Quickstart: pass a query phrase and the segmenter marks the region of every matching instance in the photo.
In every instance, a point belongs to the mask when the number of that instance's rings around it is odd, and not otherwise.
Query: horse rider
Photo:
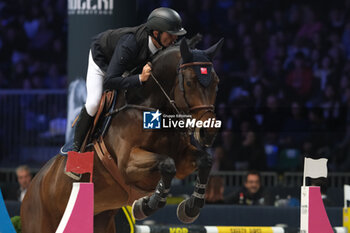
[[[128,27],[117,29],[108,30],[101,33],[94,37],[90,48],[87,75],[86,79],[87,93],[87,97],[86,102],[79,115],[74,132],[73,147],[72,151],[79,152],[86,135],[92,123],[99,106],[103,90],[127,89],[142,86],[145,81],[147,81],[151,73],[151,66],[147,63],[156,52],[173,44],[179,36],[185,35],[186,31],[182,26],[182,21],[180,15],[174,10],[169,8],[161,7],[152,11],[148,17],[147,22],[135,27]],[[66,172],[66,174],[74,179],[79,180],[82,175],[71,172]],[[142,72],[138,74],[124,75],[139,66],[140,72],[143,65]]]

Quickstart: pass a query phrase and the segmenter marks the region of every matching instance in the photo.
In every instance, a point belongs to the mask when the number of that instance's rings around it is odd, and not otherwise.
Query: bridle
[[[209,66],[207,65],[212,66],[212,62],[193,62],[189,63],[180,64],[177,70],[178,72],[179,83],[179,87],[182,93],[185,104],[186,102],[186,107],[188,110],[188,112],[181,112],[176,104],[176,102],[170,98],[170,97],[163,87],[159,82],[152,72],[150,74],[152,78],[158,86],[163,94],[165,96],[169,103],[178,115],[187,114],[193,113],[193,112],[201,110],[205,110],[200,116],[198,119],[201,119],[205,114],[210,113],[214,113],[215,108],[214,105],[206,105],[190,106],[186,97],[186,94],[184,89],[184,85],[183,70],[188,67],[197,66],[204,66],[202,65]],[[137,109],[143,111],[156,111],[156,109],[154,108],[139,105],[131,104],[126,103],[125,105],[108,113],[107,113],[106,117],[107,116],[113,115],[123,110],[128,108],[132,108]],[[191,133],[195,129],[190,129]],[[211,72],[214,72],[213,68]]]
[[[206,114],[210,112],[210,113],[214,113],[215,108],[214,105],[203,105],[193,106],[191,107],[187,100],[185,91],[184,84],[183,70],[189,67],[196,66],[211,66],[213,65],[212,62],[189,62],[191,63],[186,63],[179,65],[178,71],[179,85],[181,91],[183,95],[183,97],[189,111],[189,113],[192,113],[199,110],[205,110],[198,119],[200,119]],[[212,72],[214,72],[213,69]]]

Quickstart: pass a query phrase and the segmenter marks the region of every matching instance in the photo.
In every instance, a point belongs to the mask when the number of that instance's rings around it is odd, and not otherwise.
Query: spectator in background
[[[318,85],[313,85],[318,89],[323,90],[321,91],[325,90],[327,82],[329,83],[331,78],[331,76],[334,72],[333,68],[332,59],[328,56],[324,56],[321,60],[320,64],[316,66],[318,67],[314,69],[315,81],[314,79],[315,83],[317,79]]]
[[[308,135],[307,135],[303,146],[305,151],[311,152],[310,155],[314,156],[314,160],[320,158],[317,156],[326,156],[323,151],[327,151],[328,143],[327,145],[328,137],[328,132],[323,114],[323,109],[321,108],[312,108],[308,110],[308,116],[309,126]]]
[[[207,204],[223,204],[224,202],[224,181],[223,177],[219,176],[211,176],[209,179],[207,189],[206,188],[205,200]]]
[[[248,66],[246,81],[246,89],[250,90],[253,88],[254,84],[258,83],[258,82],[263,80],[263,70],[261,66],[261,65],[257,59],[254,59],[249,61]]]
[[[322,25],[316,18],[316,16],[314,12],[311,8],[310,6],[307,6],[303,7],[303,24],[299,30],[297,34],[297,36],[302,38],[311,39],[313,36],[315,34],[321,30],[322,29]]]
[[[264,190],[264,189],[261,184],[261,176],[259,172],[255,171],[249,171],[246,176],[244,183],[244,186],[237,192],[230,194],[226,197],[225,196],[224,202],[228,204],[249,205],[272,205],[272,203],[268,194]]]
[[[236,162],[236,170],[240,170],[238,165],[237,167],[237,163],[241,163],[245,161],[247,162],[247,168],[261,171],[266,169],[266,156],[264,147],[261,141],[256,132],[252,131],[253,130],[248,130],[248,132],[243,136],[243,140],[242,141],[241,146],[238,152],[238,156],[240,157],[240,160]],[[248,169],[243,169],[246,170]]]
[[[282,59],[278,57],[275,57],[272,62],[271,66],[266,67],[266,77],[263,81],[268,90],[272,92],[278,90],[283,90],[284,86],[285,76],[285,71],[283,68]]]
[[[302,52],[298,52],[295,56],[294,61],[294,67],[289,73],[287,76],[286,80],[286,84],[291,90],[291,96],[295,95],[300,98],[305,100],[306,99],[310,96],[311,92],[312,83],[313,77],[313,73],[311,69],[306,66],[305,61],[305,57],[303,53]]]
[[[306,136],[307,136],[308,126],[308,122],[304,113],[304,107],[302,102],[297,101],[293,101],[291,104],[290,111],[290,116],[285,119],[287,120],[284,121],[280,136],[280,145],[286,147],[301,148],[301,146],[305,140]]]
[[[328,142],[334,144],[332,143],[337,143],[340,139],[338,135],[338,130],[343,126],[339,124],[340,120],[341,109],[341,104],[339,99],[339,95],[337,93],[337,89],[334,85],[330,84],[327,84],[325,89],[324,92],[324,96],[323,100],[320,104],[323,110],[323,114],[325,121],[326,126],[328,130],[328,134],[329,138]]]
[[[230,130],[224,130],[221,134],[221,146],[217,147],[214,154],[214,169],[216,168],[219,170],[234,170],[235,154],[233,150],[233,144],[234,136]]]
[[[283,114],[282,109],[280,106],[280,102],[276,95],[272,94],[271,94],[267,96],[266,101],[266,107],[264,113],[262,124],[262,129],[265,135],[264,134],[264,139],[265,141],[276,142],[278,138],[282,125],[282,123],[281,119],[284,119],[284,112]]]
[[[343,112],[342,114],[343,118],[342,120],[341,118],[341,124],[344,128],[343,137],[340,141],[336,143],[335,148],[333,160],[335,166],[337,171],[349,171],[350,167],[350,86],[349,86],[345,88],[344,93],[344,102],[341,108]]]
[[[261,83],[259,82],[254,85],[251,96],[249,101],[249,107],[253,109],[250,110],[254,113],[255,117],[255,119],[258,125],[260,125],[262,124],[264,107],[265,107],[265,97],[266,89],[264,85]]]
[[[225,151],[223,147],[222,146],[218,146],[214,148],[213,153],[213,162],[211,170],[212,172],[214,171],[218,171],[222,169],[222,165],[223,163],[222,161],[224,157],[228,157],[229,156],[225,156]]]
[[[32,179],[32,176],[29,167],[26,165],[22,165],[18,167],[17,167],[16,171],[17,179],[19,184],[19,188],[17,192],[17,195],[18,201],[22,202],[23,199],[29,186]]]
[[[30,1],[18,1],[2,1],[0,4],[0,23],[3,30],[0,33],[0,72],[6,76],[7,82],[5,86],[0,84],[0,88],[28,89],[51,88],[62,88],[62,86],[45,85],[43,79],[49,72],[51,65],[59,65],[60,67],[58,76],[65,76],[66,72],[67,51],[65,46],[67,41],[67,1],[63,0],[39,0],[34,3]],[[40,72],[33,72],[32,68],[39,62]],[[39,86],[37,82],[43,82]],[[64,88],[66,84],[63,82]]]

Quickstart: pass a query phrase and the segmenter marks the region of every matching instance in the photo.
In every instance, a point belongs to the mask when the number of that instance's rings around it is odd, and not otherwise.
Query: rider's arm
[[[118,43],[115,49],[107,70],[107,72],[104,81],[104,89],[128,89],[128,88],[141,86],[141,83],[139,75],[132,75],[128,77],[122,77],[122,75],[127,69],[128,64],[136,60],[138,53],[138,47],[136,41],[135,36],[131,34],[126,34],[120,38]]]

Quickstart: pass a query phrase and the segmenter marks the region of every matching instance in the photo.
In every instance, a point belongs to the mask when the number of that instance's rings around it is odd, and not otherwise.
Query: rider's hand
[[[140,75],[140,81],[143,82],[147,81],[151,73],[151,69],[152,69],[150,65],[148,64],[146,64],[143,68],[142,73]]]

